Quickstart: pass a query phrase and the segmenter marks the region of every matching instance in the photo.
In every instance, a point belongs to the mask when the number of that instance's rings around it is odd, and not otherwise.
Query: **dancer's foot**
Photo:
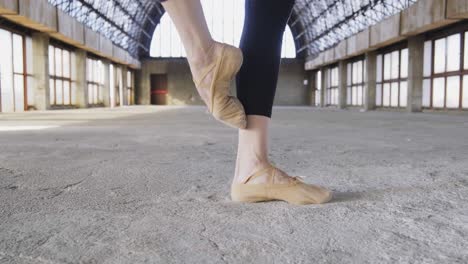
[[[196,87],[201,97],[214,117],[220,121],[234,128],[245,128],[247,123],[245,112],[243,107],[239,100],[230,94],[230,83],[241,67],[243,58],[242,53],[238,48],[225,44],[214,42],[204,56],[198,56],[189,60]]]
[[[277,200],[282,200],[294,204],[321,204],[330,201],[332,197],[332,192],[320,186],[305,183],[298,177],[294,177],[290,176],[286,173],[270,164],[260,166],[256,171],[256,172],[246,177],[240,177],[232,184],[231,191],[231,196],[233,201],[246,202],[259,202]]]
[[[191,57],[187,57],[190,67],[192,74],[194,80],[198,80],[199,82],[196,88],[201,98],[205,103],[208,107],[210,96],[209,90],[213,77],[214,68],[205,73],[207,67],[213,64],[216,58],[215,58],[213,50],[216,42],[213,42],[209,49],[205,51],[200,49],[198,51],[196,54],[191,55]],[[201,77],[204,73],[207,74],[203,77]]]
[[[248,177],[257,172],[263,170],[272,166],[268,161],[254,161],[249,164],[243,164],[246,168],[243,170],[238,170],[238,174],[234,178],[234,183],[241,183],[246,181]],[[295,178],[290,176],[285,172],[283,170],[277,169],[275,179],[276,183],[290,183]],[[263,184],[268,183],[269,177],[267,170],[264,173],[255,178],[248,181],[248,184]]]

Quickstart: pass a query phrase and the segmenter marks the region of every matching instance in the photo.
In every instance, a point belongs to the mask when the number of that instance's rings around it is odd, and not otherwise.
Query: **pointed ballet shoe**
[[[332,199],[332,192],[322,187],[315,185],[305,183],[298,177],[293,177],[289,183],[275,183],[277,173],[279,169],[271,165],[266,168],[262,169],[250,176],[241,183],[233,183],[231,187],[231,200],[239,202],[249,202],[249,203],[270,201],[279,200],[285,201],[289,203],[298,205],[315,204],[320,204],[328,202]],[[268,178],[268,183],[264,184],[246,184],[251,180],[266,174]]]
[[[218,120],[225,124],[234,128],[244,129],[247,125],[247,120],[244,108],[240,101],[235,97],[230,94],[230,83],[240,69],[243,61],[243,56],[241,50],[233,46],[216,42],[213,45],[212,50],[215,54],[213,63],[205,67],[204,72],[199,79],[193,81],[197,87],[199,87],[204,78],[211,72],[213,71],[212,81],[209,88],[210,100],[208,107],[210,113]]]

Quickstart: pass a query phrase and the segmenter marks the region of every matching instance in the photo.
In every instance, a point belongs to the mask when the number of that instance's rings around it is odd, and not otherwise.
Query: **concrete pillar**
[[[365,84],[366,82],[364,93],[365,93],[364,100],[364,107],[366,111],[374,110],[376,106],[375,104],[376,100],[376,77],[377,71],[376,73],[377,63],[377,51],[372,51],[365,54],[366,62],[366,74],[365,79],[366,77]]]
[[[87,77],[87,52],[83,50],[75,50],[75,57],[74,66],[76,74],[75,78],[76,92],[76,105],[81,108],[88,108],[88,100]]]
[[[320,91],[321,99],[320,106],[322,107],[326,107],[327,104],[326,99],[326,89],[328,85],[328,78],[326,78],[327,76],[327,70],[324,66],[322,69],[321,67],[321,93]]]
[[[137,83],[135,92],[136,92],[137,97],[136,99],[136,103],[142,105],[150,105],[151,103],[151,96],[150,77],[149,68],[146,63],[143,62],[142,65],[141,70],[139,70],[136,74]]]
[[[121,102],[121,106],[128,105],[129,105],[127,93],[127,70],[129,69],[125,65],[121,67],[122,71],[122,89]]]
[[[346,61],[342,60],[343,61],[339,61],[338,66],[338,105],[339,109],[344,109],[346,108],[347,86],[347,65]]]
[[[49,48],[49,38],[47,34],[41,33],[32,33],[32,45],[33,63],[33,67],[34,85],[29,89],[32,89],[34,96],[35,108],[38,110],[46,110],[50,108],[49,71],[49,61],[48,56]]]
[[[131,87],[133,88],[131,96],[131,102],[130,100],[129,105],[135,105],[135,98],[136,86],[135,88],[136,83],[135,78],[135,70],[132,70],[131,78],[132,78],[130,82],[131,83]]]
[[[102,60],[104,71],[104,81],[103,96],[104,102],[103,102],[105,107],[110,107],[111,103],[110,102],[110,65],[109,61],[105,60]]]
[[[317,88],[316,85],[316,73],[313,71],[309,71],[307,72],[308,78],[308,87],[309,87],[308,91],[309,105],[313,106],[317,105],[315,103],[315,92]]]
[[[412,112],[422,112],[422,98],[423,76],[424,54],[424,36],[422,35],[412,37],[408,38],[408,94],[407,111]]]

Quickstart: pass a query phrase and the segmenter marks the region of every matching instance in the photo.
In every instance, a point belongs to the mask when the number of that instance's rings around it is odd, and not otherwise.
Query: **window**
[[[24,111],[27,106],[25,108],[25,99],[27,95],[25,93],[27,80],[26,67],[24,62],[25,56],[25,43],[26,41],[24,36],[2,29],[0,29],[0,55],[2,59],[0,61],[0,112],[19,112]]]
[[[231,45],[238,46],[240,39],[244,22],[244,5],[245,0],[203,0],[201,1],[209,29],[214,39]],[[156,28],[152,40],[150,52],[150,56],[155,57],[186,57],[184,49],[176,29],[167,12],[161,19],[159,24]],[[296,58],[296,53],[294,39],[288,26],[286,28],[283,39],[282,52],[282,58]]]
[[[49,62],[50,88],[50,104],[53,106],[67,106],[76,105],[76,96],[75,87],[72,83],[71,72],[71,66],[72,52],[66,49],[61,48],[53,45],[49,45]]]
[[[124,96],[123,91],[123,80],[122,71],[121,67],[117,66],[118,65],[111,64],[109,68],[110,84],[110,95],[111,107],[120,106],[122,101],[123,101]]]
[[[339,84],[338,75],[338,67],[332,67],[334,68],[330,68],[327,70],[328,76],[327,75],[328,80],[326,94],[326,104],[329,105],[338,105],[338,82]]]
[[[133,75],[134,75],[132,71],[127,71],[127,79],[126,77],[127,85],[126,83],[127,91],[127,104],[129,105],[133,105],[134,103],[134,84]]]
[[[407,107],[407,88],[408,66],[408,49],[404,48],[391,51],[377,56],[377,75],[376,98],[376,106],[381,107]]]
[[[321,72],[320,70],[316,72],[316,80],[315,91],[315,106],[320,106],[321,104],[321,98],[322,80],[322,70]]]
[[[424,43],[423,98],[423,107],[437,109],[468,109],[468,60],[467,56],[468,48],[468,44],[466,40],[468,36],[468,32],[464,32],[429,40]]]
[[[105,77],[104,66],[101,60],[89,58],[87,60],[87,78],[88,100],[88,105],[104,105],[104,84],[105,86],[104,79]]]
[[[365,60],[361,60],[357,61],[348,63],[347,68],[348,66],[347,73],[347,106],[363,106],[364,98],[365,76],[366,75],[365,70]]]

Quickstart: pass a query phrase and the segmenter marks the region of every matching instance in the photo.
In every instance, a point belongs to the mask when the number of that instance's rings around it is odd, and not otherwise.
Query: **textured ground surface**
[[[328,186],[337,193],[333,203],[317,206],[293,206],[280,202],[245,205],[231,202],[227,193],[234,166],[236,132],[211,121],[202,108],[162,108],[134,107],[115,110],[91,110],[65,111],[0,116],[0,263],[306,263],[468,263],[468,116],[448,114],[411,114],[391,112],[345,112],[304,108],[278,108],[274,114],[272,159],[277,165],[294,175],[306,176],[307,181]]]

